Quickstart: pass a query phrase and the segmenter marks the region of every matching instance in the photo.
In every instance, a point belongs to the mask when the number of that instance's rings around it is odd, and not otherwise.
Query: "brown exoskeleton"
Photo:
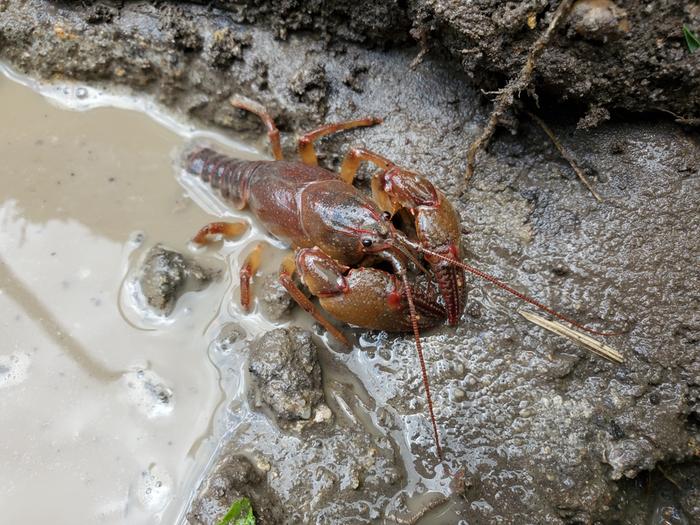
[[[247,208],[260,220],[269,233],[290,245],[296,252],[281,265],[280,281],[297,303],[314,316],[335,338],[349,345],[345,335],[326,319],[293,281],[294,272],[319,301],[321,308],[340,321],[365,328],[398,332],[414,331],[438,457],[442,454],[419,333],[446,321],[456,325],[463,310],[466,296],[465,270],[487,280],[527,302],[586,331],[598,334],[515,290],[494,277],[463,263],[460,246],[461,232],[459,216],[444,195],[428,180],[371,151],[354,148],[345,156],[339,175],[319,166],[313,144],[317,138],[343,130],[378,124],[382,119],[370,118],[325,125],[299,138],[300,162],[283,160],[278,129],[265,109],[252,102],[234,98],[232,105],[258,115],[266,125],[275,161],[246,161],[223,156],[210,149],[200,149],[188,155],[185,169],[217,189],[239,209]],[[246,227],[245,223],[217,223],[204,226],[193,240],[203,244],[211,235],[238,236]],[[259,250],[254,250],[241,269],[241,302],[247,310],[250,301],[249,283],[258,266]],[[364,160],[380,168],[371,179],[372,197],[351,184],[359,166]],[[399,213],[411,225],[404,230],[397,228],[391,220]]]

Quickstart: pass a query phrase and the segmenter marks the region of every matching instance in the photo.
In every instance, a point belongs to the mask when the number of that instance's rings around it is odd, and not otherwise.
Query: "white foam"
[[[135,407],[145,416],[150,419],[169,415],[174,410],[174,395],[173,391],[158,374],[150,370],[142,369],[138,369],[124,374],[121,381],[125,391],[126,400]]]
[[[22,352],[15,352],[11,354],[0,356],[0,388],[7,388],[18,385],[24,382],[28,375],[28,371],[31,361],[30,355]]]

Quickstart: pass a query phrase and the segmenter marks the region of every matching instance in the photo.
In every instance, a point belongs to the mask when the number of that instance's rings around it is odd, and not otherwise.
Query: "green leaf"
[[[688,48],[691,53],[696,51],[700,46],[700,41],[697,36],[693,33],[687,25],[683,25],[683,33],[685,37]]]
[[[249,499],[244,497],[234,502],[231,506],[228,511],[218,523],[217,525],[255,525],[256,523],[251,504]]]

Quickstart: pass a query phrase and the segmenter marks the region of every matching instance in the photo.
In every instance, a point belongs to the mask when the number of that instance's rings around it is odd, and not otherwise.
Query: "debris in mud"
[[[196,22],[186,15],[183,9],[177,6],[165,5],[161,11],[161,28],[168,36],[173,46],[185,52],[193,52],[200,51],[203,46],[203,38],[200,34]]]
[[[252,38],[250,34],[237,33],[231,28],[225,27],[218,30],[213,33],[208,55],[209,63],[213,66],[219,68],[226,68],[232,64],[234,60],[241,60],[243,56],[243,49],[251,46]]]
[[[318,108],[318,118],[320,119],[326,114],[326,103],[328,83],[324,66],[319,62],[310,67],[300,70],[291,80],[289,86],[290,93],[299,101],[314,108]]]
[[[217,276],[218,272],[202,268],[179,253],[168,249],[159,244],[149,250],[145,256],[137,276],[138,288],[144,299],[146,304],[155,310],[159,315],[169,315],[172,311],[178,298],[186,291],[191,290],[199,291],[205,287],[211,280]]]
[[[187,514],[187,522],[191,525],[216,525],[226,513],[233,502],[245,497],[251,501],[257,524],[262,525],[278,524],[284,522],[283,508],[275,495],[266,482],[266,475],[256,469],[246,457],[237,454],[238,450],[234,447],[228,446],[219,456],[219,462],[213,470],[209,473],[201,484]]]
[[[261,309],[267,318],[273,321],[278,321],[290,313],[296,304],[285,288],[279,281],[279,277],[278,273],[270,273],[262,275],[257,281],[259,283],[257,296]],[[296,283],[299,287],[300,283],[297,278]]]
[[[266,333],[251,346],[249,370],[253,378],[254,394],[255,398],[271,408],[278,418],[289,421],[300,420],[309,420],[318,406],[324,399],[321,382],[321,371],[318,359],[318,351],[310,333],[294,326],[289,329],[279,328]]]
[[[152,370],[142,369],[138,369],[127,373],[121,378],[125,388],[125,394],[129,402],[148,418],[162,417],[171,413],[174,408],[174,392],[164,381],[161,377]]]
[[[217,350],[223,354],[227,354],[231,352],[236,348],[242,346],[246,340],[246,331],[238,324],[233,322],[223,325],[215,341],[215,346]]]

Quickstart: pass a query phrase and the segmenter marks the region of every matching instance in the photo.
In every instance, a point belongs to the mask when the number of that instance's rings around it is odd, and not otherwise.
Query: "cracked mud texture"
[[[170,250],[161,245],[156,245],[147,252],[136,277],[144,302],[159,315],[169,315],[172,311],[178,298],[187,290],[202,290],[218,273],[201,267],[178,252]]]
[[[658,120],[610,121],[591,131],[575,130],[580,113],[560,111],[542,116],[584,168],[605,202],[596,203],[538,127],[524,120],[513,135],[497,134],[488,150],[479,156],[475,178],[461,197],[466,148],[486,120],[479,93],[452,60],[429,54],[416,69],[409,68],[418,48],[367,49],[356,44],[323,41],[305,34],[289,33],[283,42],[262,25],[236,25],[226,12],[182,5],[182,18],[142,3],[129,3],[96,23],[94,12],[77,7],[46,10],[37,2],[0,2],[0,53],[16,66],[46,77],[108,82],[152,94],[162,103],[201,121],[250,138],[263,137],[261,124],[226,104],[231,93],[245,94],[268,106],[284,132],[303,132],[323,123],[376,114],[385,118],[383,125],[347,133],[319,142],[322,162],[335,168],[350,145],[363,145],[430,177],[454,202],[462,217],[469,261],[596,329],[625,329],[625,335],[607,340],[626,356],[624,365],[612,365],[526,322],[516,314],[522,304],[475,280],[460,327],[438,329],[424,336],[424,345],[447,464],[453,471],[465,469],[465,490],[453,495],[453,512],[469,523],[638,523],[656,519],[663,505],[648,501],[646,479],[662,477],[658,465],[679,485],[673,508],[690,524],[697,515],[698,499],[692,475],[673,474],[696,468],[700,451],[700,303],[697,232],[700,227],[700,147],[697,134]],[[334,417],[323,424],[280,432],[263,414],[253,413],[231,438],[231,446],[252,451],[284,509],[294,508],[297,520],[324,523],[342,516],[379,520],[400,511],[410,470],[431,477],[435,462],[417,359],[410,339],[367,334],[368,343],[348,354],[330,351],[323,362],[325,396]],[[672,79],[689,65],[696,70],[659,91],[660,100],[682,104],[674,112],[689,114],[697,108],[697,54],[688,59],[678,38],[663,40],[659,53],[678,52],[679,62],[659,62]],[[648,103],[650,92],[638,91],[633,99],[623,83],[611,107]],[[534,35],[516,27],[525,41],[518,47],[504,33],[504,48],[514,56],[499,67],[510,68]],[[656,9],[697,20],[693,5],[655,1]],[[559,53],[579,53],[574,42],[543,54],[543,72]],[[337,377],[358,376],[367,395],[349,391]],[[633,32],[639,12],[621,3]],[[341,361],[344,373],[328,380],[328,366]],[[606,75],[595,71],[603,84],[592,91],[608,97]],[[293,133],[283,133],[287,155],[294,151]],[[591,31],[584,19],[564,31]],[[486,19],[474,29],[489,32],[493,22]],[[643,72],[653,88],[657,68]],[[586,43],[603,54],[608,44]],[[322,484],[321,496],[314,497],[314,482]],[[584,90],[569,98],[594,96]],[[663,26],[649,30],[656,37]]]
[[[289,329],[280,328],[267,332],[258,340],[253,343],[250,355],[249,371],[253,379],[253,396],[261,401],[273,411],[277,418],[288,421],[311,418],[318,404],[323,401],[323,392],[321,388],[321,370],[317,355],[318,350],[309,332],[295,327]]]

